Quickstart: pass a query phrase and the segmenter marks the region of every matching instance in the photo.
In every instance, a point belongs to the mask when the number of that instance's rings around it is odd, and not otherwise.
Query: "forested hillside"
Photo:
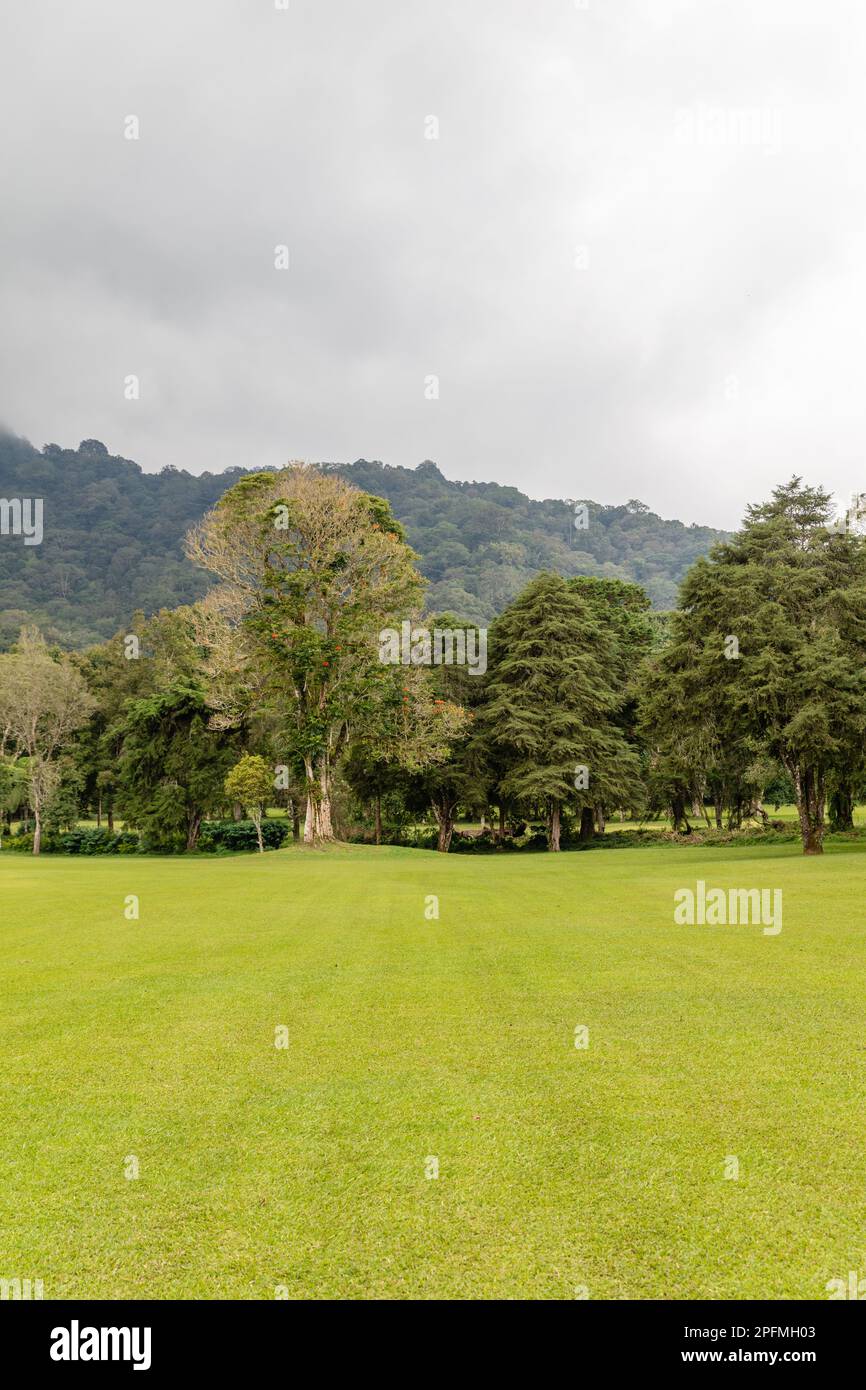
[[[171,467],[147,474],[133,461],[110,455],[101,441],[86,440],[75,450],[49,443],[40,452],[24,439],[0,434],[0,498],[44,498],[44,541],[27,547],[20,536],[0,536],[0,649],[7,648],[24,622],[35,621],[49,639],[76,648],[112,635],[140,608],[147,614],[196,600],[209,588],[209,577],[186,560],[182,543],[185,532],[247,469],[196,475]],[[673,606],[678,582],[696,558],[725,533],[660,519],[639,502],[607,508],[587,500],[587,527],[576,529],[574,500],[533,501],[512,486],[448,481],[431,461],[410,469],[362,461],[322,466],[361,488],[388,499],[420,558],[420,567],[430,582],[428,608],[454,611],[470,621],[489,622],[541,570],[615,577],[641,582],[657,609]]]

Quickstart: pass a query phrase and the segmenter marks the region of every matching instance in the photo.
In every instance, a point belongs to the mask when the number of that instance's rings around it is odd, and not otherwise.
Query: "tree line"
[[[206,593],[208,576],[184,554],[184,533],[248,471],[240,468],[194,475],[179,467],[148,474],[133,461],[111,455],[101,440],[83,440],[77,449],[47,443],[41,450],[0,430],[0,498],[38,498],[44,500],[45,543],[26,547],[20,542],[0,542],[0,651],[9,650],[24,625],[37,625],[50,643],[77,650],[110,637],[138,607],[147,614],[194,603]],[[447,480],[432,461],[411,469],[359,461],[321,467],[361,490],[387,499],[418,556],[418,567],[429,581],[427,602],[431,610],[455,612],[477,623],[490,623],[539,571],[549,570],[567,575],[585,573],[642,583],[656,608],[671,607],[677,586],[692,561],[725,533],[658,517],[637,500],[611,508],[588,501],[580,518],[566,500],[529,498],[512,486]]]
[[[695,820],[730,829],[766,815],[764,801],[795,800],[805,854],[821,853],[826,824],[848,830],[863,783],[866,724],[866,543],[852,527],[835,523],[830,495],[795,478],[748,511],[741,530],[691,566],[675,611],[660,616],[641,586],[618,578],[544,572],[531,579],[489,627],[486,670],[457,662],[432,664],[425,630],[460,628],[455,613],[424,614],[425,580],[390,503],[326,470],[299,465],[242,477],[187,534],[186,552],[211,585],[197,602],[161,612],[82,652],[63,653],[29,626],[0,661],[0,804],[7,821],[26,819],[38,854],[45,835],[91,815],[111,831],[119,818],[152,850],[196,850],[212,817],[252,815],[260,850],[264,807],[283,806],[297,838],[314,845],[346,833],[350,820],[379,842],[388,823],[428,819],[445,853],[461,815],[481,816],[491,842],[506,844],[540,821],[548,850],[599,835],[610,815],[668,816],[673,829],[686,834]],[[381,633],[408,626],[415,645],[400,660],[382,661]]]

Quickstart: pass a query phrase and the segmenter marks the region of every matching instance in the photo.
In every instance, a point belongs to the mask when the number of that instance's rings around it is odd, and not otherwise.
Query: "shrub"
[[[88,855],[133,853],[139,849],[139,837],[137,833],[129,831],[113,832],[103,829],[77,829],[52,838],[52,852]]]
[[[202,826],[196,850],[203,853],[258,851],[256,826],[251,820],[207,822]],[[266,849],[279,849],[286,840],[290,827],[286,820],[266,819],[262,823],[262,839]]]
[[[112,832],[105,829],[77,828],[71,831],[44,835],[42,842],[42,853],[54,853],[91,855],[136,853],[139,848],[139,836],[132,831]],[[27,833],[9,837],[3,840],[3,849],[23,853],[33,853],[33,833]]]

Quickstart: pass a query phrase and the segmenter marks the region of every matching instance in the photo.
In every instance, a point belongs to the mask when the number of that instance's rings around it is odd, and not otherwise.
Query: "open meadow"
[[[825,1299],[827,1283],[866,1263],[866,1175],[861,1144],[866,1114],[866,912],[864,847],[828,841],[824,857],[804,858],[795,844],[722,850],[654,847],[599,853],[474,857],[352,845],[215,859],[0,855],[3,1088],[0,1100],[0,1272],[44,1280],[45,1298],[787,1298]],[[784,929],[673,925],[673,893],[702,879],[714,886],[781,888]],[[125,916],[130,895],[138,897],[139,919]]]

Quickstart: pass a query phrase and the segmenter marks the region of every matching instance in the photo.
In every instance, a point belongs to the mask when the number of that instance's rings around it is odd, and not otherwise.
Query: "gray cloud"
[[[13,6],[0,62],[2,228],[0,235],[0,418],[38,444],[96,436],[149,469],[368,457],[409,465],[432,456],[448,476],[510,482],[535,496],[641,497],[664,514],[733,526],[746,504],[795,469],[843,494],[866,490],[862,460],[863,219],[864,13],[855,2],[622,0],[450,0],[289,0],[286,12],[269,1],[78,0],[76,5]],[[141,377],[141,400],[123,399],[127,374]],[[289,246],[290,270],[274,270],[274,246]],[[140,140],[123,138],[127,115],[139,117]],[[424,399],[427,375],[440,377],[440,399]],[[425,139],[425,118],[439,119],[439,140]]]

